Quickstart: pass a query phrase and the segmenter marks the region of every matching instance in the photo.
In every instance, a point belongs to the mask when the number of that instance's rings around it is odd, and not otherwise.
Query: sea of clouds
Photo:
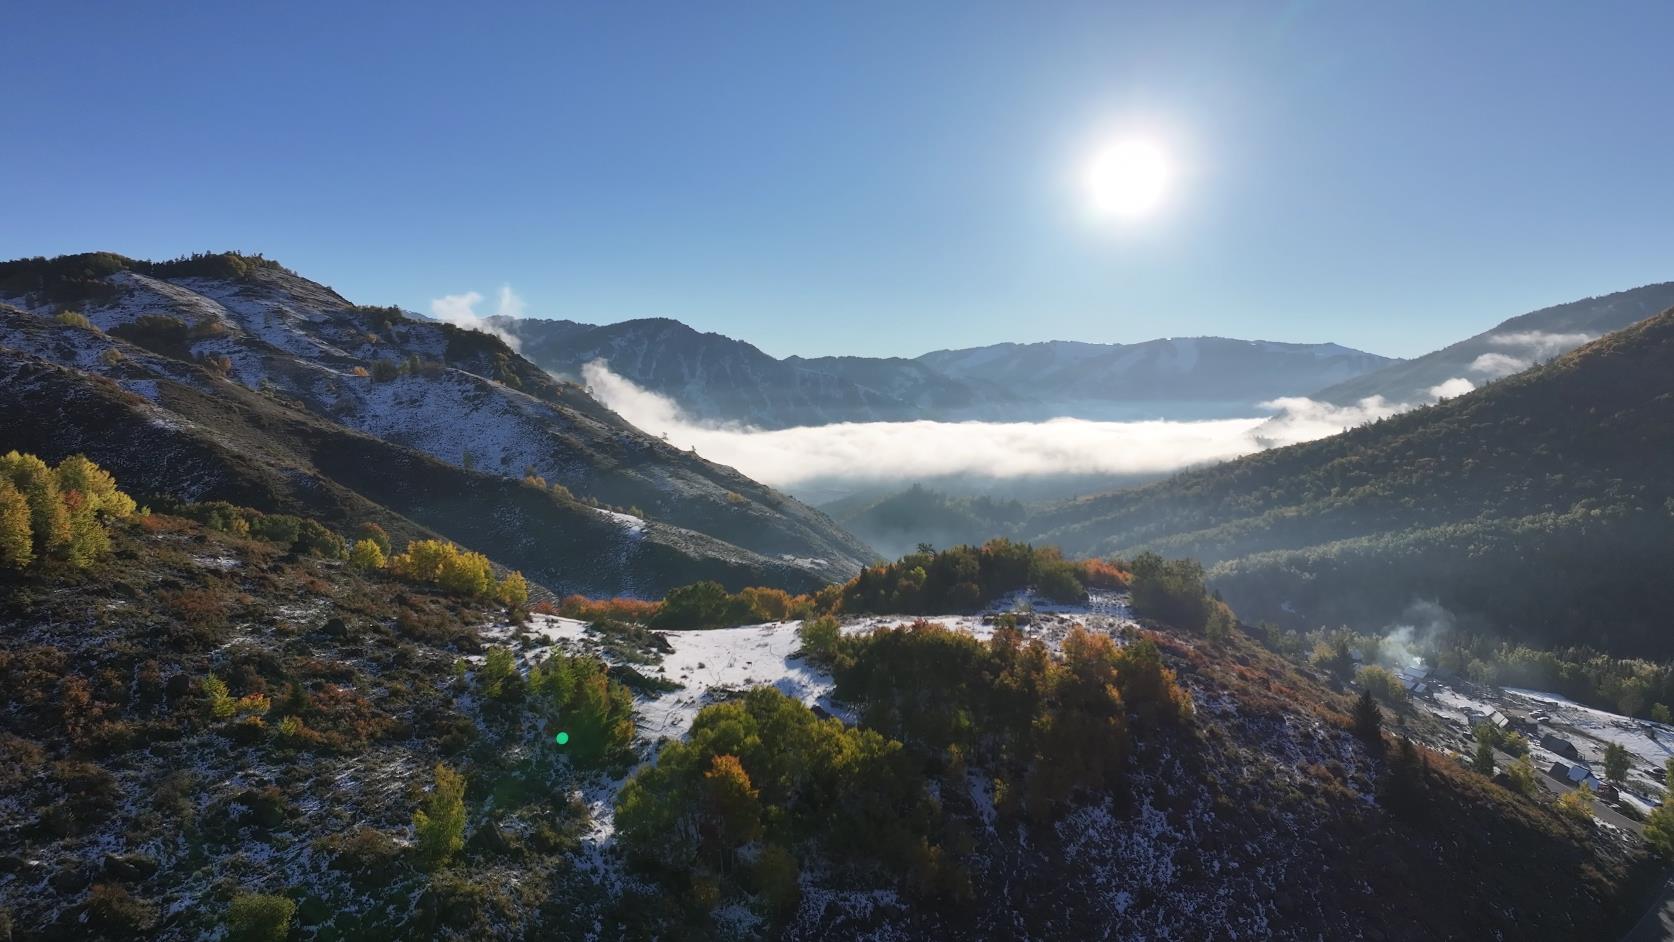
[[[1303,398],[1285,398],[1261,405],[1265,413],[1244,418],[1185,421],[1160,420],[1119,422],[1061,418],[1038,422],[924,421],[844,423],[776,429],[694,421],[666,396],[644,389],[611,371],[603,360],[586,364],[582,376],[597,399],[641,429],[768,484],[793,491],[807,482],[842,480],[862,484],[961,476],[998,479],[1090,475],[1153,475],[1233,458],[1265,448],[1311,440],[1408,409],[1375,396],[1354,406],[1337,406]]]

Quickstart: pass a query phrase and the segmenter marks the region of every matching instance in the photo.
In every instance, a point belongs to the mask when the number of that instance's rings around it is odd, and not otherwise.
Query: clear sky
[[[0,258],[104,249],[154,259],[209,248],[260,251],[358,301],[427,310],[435,297],[512,286],[531,314],[600,322],[661,315],[750,340],[772,354],[906,354],[1006,340],[1126,341],[1199,334],[1347,344],[1391,355],[1415,355],[1532,308],[1674,277],[1674,5],[1553,2],[1125,4],[931,2],[573,3],[235,4],[12,0],[3,10]],[[1176,179],[1161,207],[1142,221],[1094,218],[1082,176],[1102,143],[1138,134],[1166,149]]]

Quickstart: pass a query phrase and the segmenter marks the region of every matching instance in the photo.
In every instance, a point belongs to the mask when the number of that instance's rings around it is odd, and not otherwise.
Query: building
[[[1543,748],[1572,760],[1580,759],[1578,748],[1570,741],[1549,733],[1541,736],[1539,742]]]

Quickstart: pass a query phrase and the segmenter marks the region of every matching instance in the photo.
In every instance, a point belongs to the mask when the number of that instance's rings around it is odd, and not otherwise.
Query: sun
[[[1154,141],[1142,138],[1129,138],[1110,143],[1097,153],[1088,164],[1085,181],[1091,206],[1100,215],[1137,219],[1152,214],[1166,199],[1174,176],[1172,163],[1166,151]]]

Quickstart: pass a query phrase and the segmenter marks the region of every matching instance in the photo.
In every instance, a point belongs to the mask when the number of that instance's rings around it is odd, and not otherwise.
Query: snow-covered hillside
[[[146,364],[169,379],[214,395],[214,379],[191,366],[200,363],[238,384],[347,428],[420,451],[449,464],[518,481],[531,473],[587,498],[717,538],[771,558],[812,560],[810,572],[827,579],[846,578],[871,552],[821,514],[736,473],[649,437],[594,401],[578,387],[556,381],[489,335],[404,316],[397,310],[358,308],[324,287],[275,267],[258,269],[240,278],[159,277],[134,269],[114,271],[74,305],[100,332],[88,332],[52,323],[51,316],[68,304],[42,293],[0,299],[27,312],[0,317],[0,345],[115,379],[139,395],[157,400],[160,387],[122,362],[119,338],[161,353]]]

